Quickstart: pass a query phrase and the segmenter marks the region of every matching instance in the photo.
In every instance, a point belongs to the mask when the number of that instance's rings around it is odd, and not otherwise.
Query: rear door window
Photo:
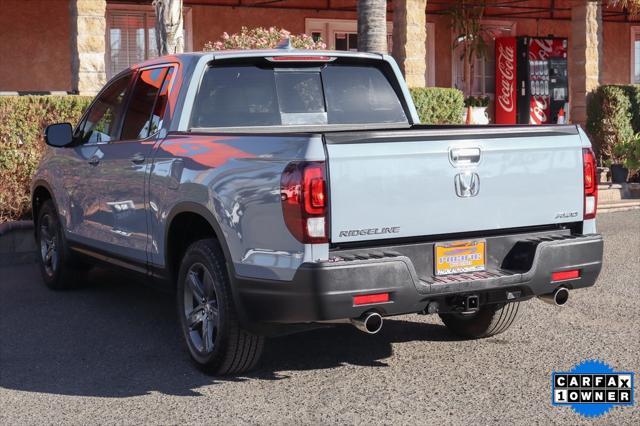
[[[169,99],[169,90],[173,74],[175,69],[174,67],[170,67],[167,71],[162,88],[160,91],[151,115],[150,122],[149,135],[152,135],[158,132],[162,128],[164,116]]]
[[[167,67],[155,68],[141,71],[135,83],[125,116],[122,129],[121,140],[136,140],[146,138],[158,130],[153,128],[154,120],[154,111],[159,93],[163,85],[167,71]]]
[[[227,65],[210,67],[206,72],[195,100],[190,127],[239,127],[293,125],[407,123],[408,121],[401,103],[394,89],[383,72],[375,66],[328,64],[322,67],[271,68],[254,65]]]

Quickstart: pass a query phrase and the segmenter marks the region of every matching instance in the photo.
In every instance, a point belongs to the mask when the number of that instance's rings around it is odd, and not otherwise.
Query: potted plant
[[[465,117],[464,122],[467,124],[489,124],[488,114],[486,110],[489,105],[490,99],[488,96],[470,96],[465,99]]]
[[[612,183],[625,183],[630,174],[633,176],[640,168],[640,133],[636,133],[634,136],[620,143],[613,145],[611,152],[611,167],[610,165]]]
[[[453,44],[454,50],[459,50],[461,59],[463,63],[463,91],[466,96],[470,97],[472,93],[472,81],[476,59],[480,59],[486,56],[488,48],[485,39],[491,35],[483,27],[481,23],[485,9],[485,1],[456,0],[449,10],[452,21],[452,26],[455,36]]]
[[[626,144],[622,143],[611,146],[610,157],[606,162],[609,168],[611,176],[611,183],[622,183],[626,182],[628,175],[628,169],[624,167],[624,155],[625,145]]]

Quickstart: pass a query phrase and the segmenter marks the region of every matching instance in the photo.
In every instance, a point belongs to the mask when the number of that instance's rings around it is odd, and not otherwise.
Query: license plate
[[[445,275],[481,271],[485,271],[485,264],[486,240],[468,240],[466,241],[460,241],[444,243],[437,243],[434,248],[435,270],[435,275]]]

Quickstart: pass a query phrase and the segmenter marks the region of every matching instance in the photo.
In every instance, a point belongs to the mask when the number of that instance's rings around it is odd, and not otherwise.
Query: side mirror
[[[45,130],[45,143],[53,147],[66,147],[72,144],[73,140],[73,129],[70,123],[55,123],[47,126]]]

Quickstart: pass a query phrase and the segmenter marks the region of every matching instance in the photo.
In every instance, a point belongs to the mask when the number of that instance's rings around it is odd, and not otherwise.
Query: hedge
[[[92,98],[79,96],[0,96],[0,223],[5,221],[28,217],[30,213],[30,201],[29,188],[31,177],[36,167],[44,149],[44,143],[42,137],[44,129],[48,124],[56,122],[77,122],[82,113]]]
[[[464,95],[460,90],[453,88],[428,87],[426,88],[414,88],[410,90],[413,99],[420,119],[423,124],[462,124],[463,120],[464,102]]]
[[[636,101],[632,103],[629,96],[634,90],[615,85],[603,85],[588,95],[587,106],[587,119],[586,128],[598,158],[607,160],[611,158],[613,146],[623,143],[631,139],[635,133],[632,124],[632,106]]]

